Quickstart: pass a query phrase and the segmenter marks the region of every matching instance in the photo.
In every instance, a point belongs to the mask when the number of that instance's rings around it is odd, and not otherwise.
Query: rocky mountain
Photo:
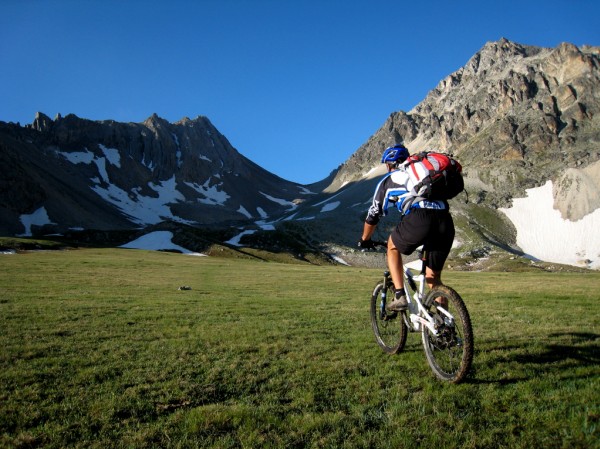
[[[32,124],[24,127],[10,123],[0,123],[0,162],[3,168],[0,178],[0,234],[7,235],[30,233],[43,224],[43,232],[61,232],[75,228],[114,230],[151,225],[164,221],[172,221],[191,225],[223,223],[251,220],[257,221],[287,211],[310,194],[303,186],[286,181],[263,169],[239,153],[205,116],[191,120],[186,118],[176,123],[170,123],[154,115],[142,123],[119,123],[112,121],[90,121],[70,115],[53,120],[39,112]]]
[[[600,47],[578,47],[566,43],[554,48],[531,47],[502,39],[487,44],[461,68],[444,79],[412,111],[392,113],[380,129],[338,168],[333,179],[323,190],[330,195],[329,200],[320,200],[325,213],[318,208],[307,206],[295,212],[295,219],[315,217],[311,232],[328,234],[334,228],[338,236],[346,236],[346,240],[327,238],[338,244],[348,244],[353,231],[355,241],[378,176],[382,174],[379,161],[383,149],[395,143],[404,143],[410,151],[439,150],[454,154],[464,166],[467,193],[451,201],[459,229],[454,257],[470,264],[497,251],[515,253],[525,252],[517,244],[517,229],[501,209],[511,207],[514,198],[526,197],[528,189],[542,186],[548,181],[553,182],[553,205],[568,222],[577,222],[591,216],[600,206]],[[571,247],[572,251],[587,254],[581,265],[589,265],[589,257],[600,262],[600,247],[596,247],[598,238],[589,239]],[[532,208],[529,221],[533,228],[547,228],[550,224],[538,221]],[[586,225],[592,237],[600,235],[596,225]],[[358,256],[351,251],[341,251],[349,261]],[[563,239],[574,237],[570,231]]]
[[[579,47],[566,43],[554,48],[532,47],[503,39],[488,43],[461,68],[444,79],[413,110],[393,112],[380,129],[326,179],[310,186],[300,186],[268,173],[238,153],[204,116],[171,124],[154,115],[143,123],[92,122],[70,115],[52,120],[40,113],[31,126],[0,123],[0,161],[5,169],[0,176],[0,233],[6,235],[73,228],[130,229],[167,221],[193,227],[209,225],[231,230],[223,235],[225,244],[261,247],[285,247],[284,240],[303,243],[292,250],[324,251],[352,264],[363,264],[368,256],[354,250],[371,196],[383,168],[379,162],[383,148],[401,142],[412,151],[440,150],[454,154],[463,164],[467,191],[451,201],[457,227],[457,237],[450,263],[456,267],[475,268],[491,256],[512,257],[523,253],[533,255],[514,216],[505,212],[523,198],[551,183],[551,209],[557,211],[557,220],[580,228],[562,228],[537,219],[536,204],[528,204],[527,228],[559,233],[584,266],[600,266],[600,235],[596,223],[600,202],[600,47]],[[568,240],[581,234],[593,236],[582,243]],[[536,246],[552,245],[552,236]],[[379,237],[384,238],[387,231],[383,225]],[[395,217],[386,226],[394,226]]]
[[[381,148],[401,141],[411,150],[436,149],[452,153],[467,167],[471,189],[484,193],[490,202],[497,205],[506,205],[511,197],[524,194],[524,190],[560,175],[567,168],[582,168],[600,159],[600,90],[599,81],[600,47],[578,47],[565,43],[554,49],[525,46],[502,39],[487,44],[460,69],[444,79],[411,112],[394,112],[382,127],[342,165],[328,190],[334,191],[344,183],[357,180],[376,163]]]

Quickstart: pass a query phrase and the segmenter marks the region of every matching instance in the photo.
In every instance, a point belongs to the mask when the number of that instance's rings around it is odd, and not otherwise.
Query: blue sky
[[[565,42],[600,46],[600,2],[593,0],[496,1],[308,0],[164,0],[0,0],[0,121],[31,123],[38,110],[54,118],[58,112],[95,120],[112,119],[125,122],[141,122],[154,113],[174,123],[184,117],[207,116],[239,152],[268,170],[288,180],[309,184],[324,178],[381,127],[391,112],[411,110],[446,76],[463,66],[485,43],[505,37],[518,43],[549,47]]]

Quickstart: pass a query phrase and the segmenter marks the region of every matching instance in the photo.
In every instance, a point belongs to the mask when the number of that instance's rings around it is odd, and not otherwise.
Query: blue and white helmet
[[[402,145],[395,145],[388,148],[383,153],[381,161],[382,163],[393,164],[397,165],[405,161],[410,155],[408,150]]]

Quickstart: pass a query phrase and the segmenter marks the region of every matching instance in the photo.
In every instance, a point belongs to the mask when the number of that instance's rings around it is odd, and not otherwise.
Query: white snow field
[[[578,220],[572,221],[563,219],[560,212],[554,208],[552,182],[548,181],[545,185],[538,188],[528,189],[526,198],[514,198],[512,207],[499,209],[509,218],[516,228],[517,232],[517,245],[527,254],[542,261],[558,263],[595,269],[600,269],[600,208]]]

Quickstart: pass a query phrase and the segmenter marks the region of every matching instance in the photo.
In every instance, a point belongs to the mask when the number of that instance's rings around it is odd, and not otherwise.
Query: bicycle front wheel
[[[375,287],[373,291],[370,303],[370,308],[371,322],[376,341],[381,348],[388,354],[396,354],[402,351],[406,343],[407,335],[407,327],[404,321],[402,314],[397,312],[387,312],[384,307],[387,299],[392,300],[394,296],[393,289],[391,285],[384,290],[383,283],[379,283]],[[382,299],[382,293],[386,293],[386,299]]]
[[[425,300],[425,305],[434,318],[437,335],[433,334],[428,327],[423,326],[422,337],[424,349],[428,363],[436,376],[440,379],[452,383],[459,383],[465,378],[471,368],[474,347],[472,327],[468,311],[462,299],[456,291],[447,286],[437,286],[429,292]],[[444,308],[437,306],[439,303],[443,304]]]

